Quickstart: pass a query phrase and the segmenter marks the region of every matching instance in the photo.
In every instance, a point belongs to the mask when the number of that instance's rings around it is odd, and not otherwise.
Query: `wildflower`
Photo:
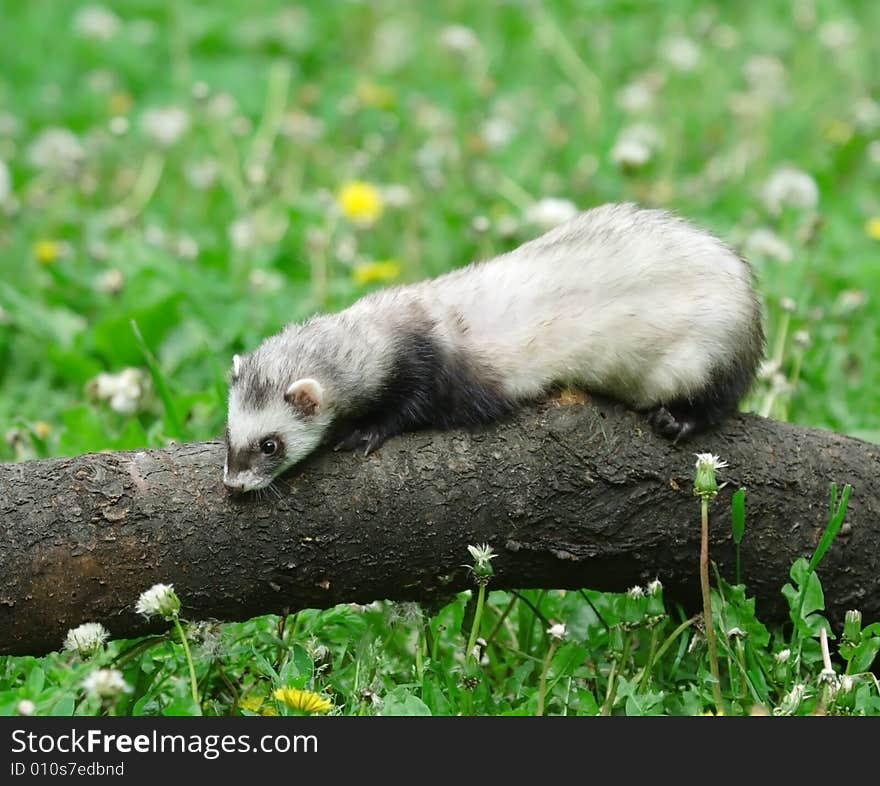
[[[132,687],[124,680],[121,670],[105,668],[93,671],[86,677],[82,684],[83,689],[88,693],[101,699],[112,699],[123,693],[132,693]]]
[[[119,17],[109,9],[99,5],[81,7],[74,16],[73,21],[74,32],[81,37],[104,41],[112,39],[118,32],[121,25]]]
[[[658,595],[662,590],[662,584],[659,579],[655,579],[649,583],[646,588],[647,594],[653,596]]]
[[[480,131],[480,137],[489,149],[497,149],[502,147],[508,143],[514,134],[514,126],[509,120],[503,117],[498,116],[487,119],[481,126]]]
[[[719,488],[716,481],[715,471],[727,467],[727,463],[711,453],[702,453],[700,454],[695,454],[697,459],[695,466],[694,494],[698,496],[706,496],[713,497],[716,495]]]
[[[231,94],[225,92],[221,92],[214,95],[209,102],[207,108],[208,114],[216,119],[226,119],[232,116],[235,112],[238,106],[236,100]]]
[[[750,57],[746,62],[743,68],[743,75],[749,87],[750,95],[762,98],[771,103],[783,103],[787,98],[785,65],[776,57],[771,55],[759,54]]]
[[[767,228],[758,228],[749,234],[744,243],[744,250],[747,256],[754,257],[761,257],[778,261],[782,263],[789,263],[793,258],[793,252],[790,246],[774,232]]]
[[[43,239],[38,241],[34,244],[32,249],[34,256],[41,265],[49,265],[56,261],[60,255],[61,249],[61,245],[55,241],[47,239]]]
[[[275,690],[273,694],[274,698],[292,709],[308,713],[326,712],[333,708],[332,702],[328,699],[315,692],[293,688],[280,688]]]
[[[108,294],[117,294],[122,291],[125,283],[124,274],[119,269],[110,269],[98,275],[95,280],[95,286],[98,291]]]
[[[468,54],[474,52],[479,49],[480,43],[476,34],[471,28],[458,24],[445,26],[440,32],[439,37],[439,42],[441,46],[451,52],[459,54]]]
[[[160,146],[166,148],[170,147],[179,140],[189,127],[189,116],[183,108],[173,106],[151,108],[144,112],[140,121],[141,128],[147,137]]]
[[[868,220],[865,225],[865,230],[869,237],[876,240],[880,240],[880,217],[875,217]]]
[[[562,623],[555,623],[548,628],[547,631],[548,635],[552,638],[560,641],[566,637],[566,625]]]
[[[779,300],[779,305],[782,310],[788,313],[794,313],[797,308],[797,304],[792,298],[788,297],[784,297]]]
[[[476,215],[471,222],[471,226],[474,231],[480,233],[485,233],[490,229],[491,225],[490,220],[484,215]]]
[[[243,697],[239,703],[239,708],[265,716],[277,716],[279,711],[273,706],[265,703],[265,697],[253,694]]]
[[[85,151],[76,135],[65,128],[51,127],[43,130],[31,144],[27,151],[27,157],[30,163],[36,167],[42,169],[71,175],[85,156]]]
[[[791,655],[791,651],[789,648],[785,648],[776,653],[774,657],[777,663],[782,664],[786,663],[789,659]]]
[[[851,290],[847,289],[840,292],[837,298],[837,305],[842,311],[847,312],[855,310],[864,306],[868,301],[868,294],[863,290]]]
[[[123,116],[119,115],[111,118],[109,122],[109,129],[111,133],[117,136],[121,136],[128,132],[130,125],[128,119]]]
[[[116,374],[102,372],[89,383],[88,388],[96,398],[108,401],[111,408],[122,414],[131,414],[136,411],[146,391],[146,381],[141,370],[134,368],[127,368]]]
[[[178,615],[181,605],[180,600],[173,590],[173,585],[160,584],[155,585],[140,595],[136,605],[136,612],[146,617],[159,616],[167,620]]]
[[[384,261],[375,261],[356,265],[352,273],[353,278],[356,283],[363,286],[372,283],[389,281],[398,278],[401,273],[401,266],[396,260],[386,260]]]
[[[797,346],[803,348],[809,346],[811,339],[808,331],[801,329],[794,332],[792,336],[793,343]]]
[[[684,35],[674,35],[663,40],[660,45],[660,55],[676,70],[682,72],[689,72],[694,70],[700,61],[700,50],[696,42]]]
[[[64,649],[76,652],[82,656],[90,656],[97,652],[109,637],[109,631],[100,623],[88,622],[68,631],[64,644]]]
[[[285,115],[282,121],[280,133],[301,143],[317,141],[324,133],[326,127],[321,119],[300,111],[291,111]]]
[[[394,106],[396,98],[394,91],[390,87],[368,80],[362,79],[357,82],[355,89],[355,94],[357,99],[361,105],[368,107],[380,109],[388,109]]]
[[[786,207],[807,209],[816,207],[819,197],[818,187],[812,175],[788,165],[784,165],[774,171],[765,183],[762,192],[762,198],[767,208],[772,214],[777,215]]]
[[[26,699],[21,699],[16,706],[17,715],[27,717],[31,716],[35,713],[36,707],[33,701]]]
[[[661,143],[660,135],[654,126],[647,124],[636,124],[622,130],[610,153],[613,162],[624,169],[637,169],[648,163]]]
[[[373,184],[363,181],[350,181],[342,186],[337,196],[337,203],[343,215],[358,224],[368,226],[374,223],[380,216],[384,208],[380,191]]]
[[[196,161],[190,162],[185,166],[184,172],[188,182],[195,188],[199,190],[206,190],[212,187],[218,178],[219,172],[219,166],[217,160],[210,158],[207,158]]]
[[[413,199],[412,192],[406,185],[394,183],[383,186],[380,191],[382,200],[387,206],[396,208],[409,206]]]
[[[576,215],[578,210],[575,204],[569,200],[557,198],[544,198],[528,206],[526,213],[526,220],[542,230],[548,230],[562,223]]]
[[[632,599],[636,600],[643,598],[645,594],[644,590],[641,586],[635,585],[628,589],[626,594]]]
[[[475,561],[471,569],[479,582],[481,580],[485,581],[494,574],[491,564],[491,560],[497,557],[490,546],[486,544],[476,546],[468,544],[467,549]]]
[[[642,80],[637,80],[627,84],[616,93],[615,101],[623,110],[633,114],[651,109],[654,99],[654,92],[646,81]]]
[[[12,193],[12,185],[11,176],[7,165],[4,160],[0,159],[0,206],[8,201]]]
[[[844,640],[857,644],[861,641],[861,628],[862,616],[860,611],[856,610],[848,610],[845,615],[843,635]]]
[[[255,292],[264,293],[270,293],[279,291],[283,285],[283,277],[278,273],[274,271],[270,271],[260,268],[256,268],[249,273],[248,280],[251,287]]]
[[[841,19],[839,20],[831,20],[823,24],[819,30],[819,39],[823,45],[832,50],[837,51],[842,51],[850,47],[855,41],[858,36],[858,29],[854,22],[848,19]]]
[[[855,124],[860,130],[866,133],[872,132],[880,128],[880,103],[867,96],[856,99],[852,109],[852,117]]]
[[[796,683],[788,693],[783,698],[779,706],[774,708],[773,715],[792,715],[798,708],[804,699],[806,694],[807,686],[802,683]]]

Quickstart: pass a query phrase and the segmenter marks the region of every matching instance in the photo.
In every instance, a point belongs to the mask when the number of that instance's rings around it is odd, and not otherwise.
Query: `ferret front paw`
[[[386,435],[377,430],[376,429],[355,429],[343,439],[334,446],[335,451],[343,450],[348,451],[364,448],[364,456],[368,456],[382,445],[386,439]]]

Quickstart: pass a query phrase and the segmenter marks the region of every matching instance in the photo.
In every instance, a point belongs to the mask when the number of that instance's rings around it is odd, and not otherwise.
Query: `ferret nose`
[[[229,491],[239,493],[244,491],[244,483],[235,477],[224,474],[223,483]]]

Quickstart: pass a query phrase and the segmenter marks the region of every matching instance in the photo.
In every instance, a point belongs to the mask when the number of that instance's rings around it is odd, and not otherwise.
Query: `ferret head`
[[[311,453],[323,440],[330,421],[326,406],[324,389],[320,382],[310,377],[289,379],[282,368],[267,368],[264,359],[253,355],[242,358],[235,355],[228,401],[226,461],[224,467],[224,484],[231,490],[238,492],[252,491],[268,486],[276,476]]]

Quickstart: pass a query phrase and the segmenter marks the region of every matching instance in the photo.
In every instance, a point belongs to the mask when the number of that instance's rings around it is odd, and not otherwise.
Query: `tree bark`
[[[788,609],[780,592],[794,558],[811,554],[827,520],[830,482],[854,486],[843,530],[819,568],[830,617],[838,622],[847,608],[861,608],[868,622],[880,617],[880,447],[840,435],[741,414],[685,445],[675,446],[652,434],[643,418],[613,403],[594,399],[587,402],[555,400],[481,432],[418,432],[394,438],[373,455],[320,452],[277,483],[280,493],[231,497],[222,486],[223,445],[217,442],[180,445],[164,449],[92,454],[0,466],[0,652],[38,654],[59,648],[68,629],[86,621],[100,621],[117,637],[132,637],[158,628],[133,612],[139,594],[156,582],[174,583],[187,619],[243,619],[260,614],[383,598],[435,602],[472,585],[467,544],[489,543],[498,554],[490,588],[587,588],[616,591],[660,577],[667,596],[698,610],[699,501],[692,494],[694,452],[714,452],[730,463],[718,476],[727,483],[711,506],[711,556],[727,579],[733,580],[734,550],[730,534],[729,500],[735,488],[746,485],[746,532],[742,547],[743,577],[764,622],[785,619]]]

